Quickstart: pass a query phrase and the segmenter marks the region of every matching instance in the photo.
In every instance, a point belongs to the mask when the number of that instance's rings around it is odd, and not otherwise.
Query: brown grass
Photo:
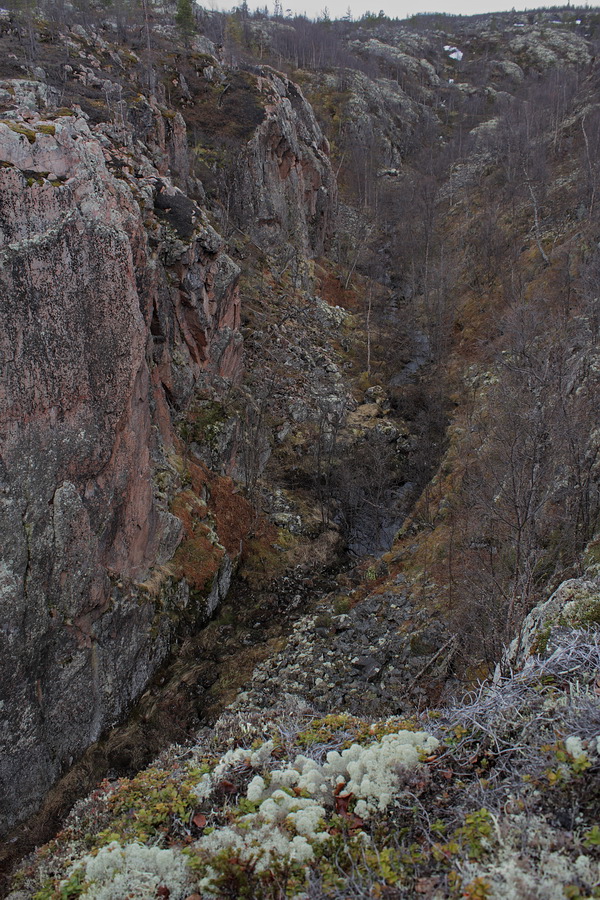
[[[251,505],[235,486],[231,478],[214,476],[210,484],[210,492],[209,507],[214,517],[220,541],[226,549],[229,555],[235,556],[239,553],[242,545],[251,529],[254,516]]]

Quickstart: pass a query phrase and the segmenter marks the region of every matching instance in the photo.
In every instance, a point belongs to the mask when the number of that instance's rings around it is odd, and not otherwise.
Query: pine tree
[[[177,0],[176,22],[182,33],[187,39],[195,31],[195,21],[192,0]]]

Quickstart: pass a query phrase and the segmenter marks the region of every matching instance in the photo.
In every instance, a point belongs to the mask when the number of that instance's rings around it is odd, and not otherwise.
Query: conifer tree
[[[176,22],[184,37],[189,38],[195,30],[195,21],[192,0],[177,0]]]

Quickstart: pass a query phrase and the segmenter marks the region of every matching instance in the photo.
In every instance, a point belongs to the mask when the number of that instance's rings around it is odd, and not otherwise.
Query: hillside
[[[61,835],[6,883],[13,899],[136,896],[301,897],[591,897],[598,893],[598,590],[600,310],[600,112],[597,57],[600,17],[593,9],[558,9],[476,16],[419,16],[400,22],[373,15],[338,22],[196,9],[182,0],[176,6],[44,3],[0,10],[0,482],[0,643],[0,860],[6,868],[50,836],[77,800]]]
[[[585,631],[571,631],[556,642],[545,659],[533,658],[518,675],[502,679],[452,708],[431,711],[420,717],[367,720],[338,712],[322,717],[290,694],[267,714],[242,707],[226,713],[190,746],[175,745],[134,778],[103,782],[87,799],[77,804],[58,836],[17,874],[11,900],[53,900],[60,897],[217,898],[405,898],[585,898],[598,896],[600,836],[597,821],[600,750],[598,743],[598,638]]]

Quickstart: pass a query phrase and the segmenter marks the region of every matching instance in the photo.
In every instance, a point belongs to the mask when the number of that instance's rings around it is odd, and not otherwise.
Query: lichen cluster
[[[292,699],[275,709],[225,712],[210,736],[188,747],[172,747],[156,765],[132,779],[106,784],[74,809],[61,834],[20,873],[17,884],[37,900],[121,900],[125,897],[183,900],[195,893],[205,900],[248,898],[311,900],[372,897],[466,898],[470,900],[529,898],[533,900],[589,900],[600,895],[600,832],[597,821],[600,798],[600,726],[595,689],[588,677],[600,664],[598,633],[581,629],[562,634],[561,642],[547,657],[530,657],[522,670],[481,688],[473,697],[452,707],[431,710],[412,724],[395,717],[373,722],[335,712],[320,718]]]

